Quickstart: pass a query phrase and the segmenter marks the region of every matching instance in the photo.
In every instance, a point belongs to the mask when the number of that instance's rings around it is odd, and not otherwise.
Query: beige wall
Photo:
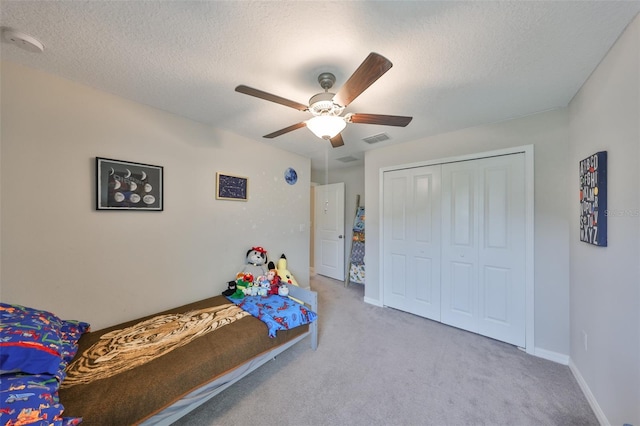
[[[640,162],[640,15],[629,26],[570,104],[570,160],[572,201],[570,212],[572,220],[570,244],[571,279],[571,357],[574,369],[582,379],[588,395],[597,402],[596,412],[603,424],[640,424]],[[579,161],[599,151],[607,151],[607,205],[611,214],[608,218],[608,247],[597,247],[579,241],[577,221],[579,210],[576,194]],[[587,337],[587,350],[584,345],[584,333]]]
[[[285,252],[289,268],[302,286],[309,286],[309,234],[310,160],[231,134],[19,65],[3,62],[1,72],[1,230],[0,289],[2,300],[51,310],[63,317],[89,321],[95,330],[146,314],[220,293],[245,261],[246,251],[255,244],[265,247],[274,261]],[[95,160],[97,156],[164,166],[164,212],[95,211]],[[245,202],[214,200],[215,176],[217,170],[249,177],[249,200]],[[294,166],[299,176],[297,185],[286,184],[283,171]]]
[[[568,116],[566,108],[504,122],[476,127],[426,138],[396,146],[367,152],[365,158],[365,169],[367,228],[366,248],[367,256],[367,280],[364,297],[373,303],[381,303],[381,292],[379,267],[380,215],[379,207],[381,191],[379,184],[381,168],[447,158],[527,145],[534,145],[535,201],[534,239],[535,343],[535,350],[549,357],[569,358],[569,232],[570,220],[568,211],[571,194],[565,183],[573,177],[568,161]]]

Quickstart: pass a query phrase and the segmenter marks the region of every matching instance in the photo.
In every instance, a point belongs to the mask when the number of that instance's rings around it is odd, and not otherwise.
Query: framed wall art
[[[96,206],[97,210],[126,210],[163,211],[163,167],[140,163],[96,157],[97,193],[97,201]]]
[[[607,151],[602,151],[594,154],[579,162],[580,186],[579,190],[580,208],[580,241],[598,246],[607,247]]]
[[[224,200],[247,201],[248,197],[248,177],[237,176],[218,172],[216,174],[216,199]]]
[[[297,173],[295,169],[291,167],[290,167],[285,170],[284,177],[286,182],[290,185],[295,185],[298,179]]]

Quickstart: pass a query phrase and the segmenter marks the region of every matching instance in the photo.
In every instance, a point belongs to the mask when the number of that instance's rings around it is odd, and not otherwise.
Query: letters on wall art
[[[579,196],[580,200],[580,240],[584,242],[598,246],[607,246],[607,151],[602,151],[594,154],[579,162],[580,186]]]

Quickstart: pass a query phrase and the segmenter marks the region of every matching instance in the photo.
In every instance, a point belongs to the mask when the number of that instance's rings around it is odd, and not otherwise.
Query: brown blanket
[[[86,384],[74,377],[74,385],[60,388],[60,401],[65,407],[64,416],[83,417],[83,425],[116,425],[135,424],[160,411],[194,389],[220,376],[247,361],[282,344],[308,330],[307,326],[285,331],[278,331],[276,339],[269,339],[266,325],[254,317],[247,316],[192,340],[187,345],[177,346],[156,358],[134,368],[120,372],[110,377],[100,378]],[[85,334],[80,340],[78,353],[74,362],[88,349],[98,342],[103,335],[127,328],[160,315],[183,314],[190,311],[207,310],[212,307],[230,303],[223,296],[218,296],[187,305],[102,330]]]

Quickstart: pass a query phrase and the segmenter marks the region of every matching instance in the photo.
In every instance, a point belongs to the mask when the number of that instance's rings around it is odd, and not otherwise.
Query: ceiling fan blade
[[[274,132],[263,136],[265,138],[274,138],[276,137],[298,129],[303,127],[307,127],[305,122],[301,122],[290,126]]]
[[[368,56],[337,93],[334,98],[334,102],[346,107],[372,84],[392,67],[392,63],[384,57],[376,53],[372,52]]]
[[[333,148],[336,148],[344,145],[344,142],[342,137],[340,133],[334,137],[330,139],[331,144]]]
[[[368,114],[355,113],[349,115],[348,121],[352,123],[363,124],[371,124],[406,127],[412,120],[412,117],[390,115]]]
[[[306,111],[308,108],[308,106],[302,104],[291,100],[256,89],[244,85],[240,85],[235,88],[235,91],[252,96],[276,103],[296,109],[302,111]]]

